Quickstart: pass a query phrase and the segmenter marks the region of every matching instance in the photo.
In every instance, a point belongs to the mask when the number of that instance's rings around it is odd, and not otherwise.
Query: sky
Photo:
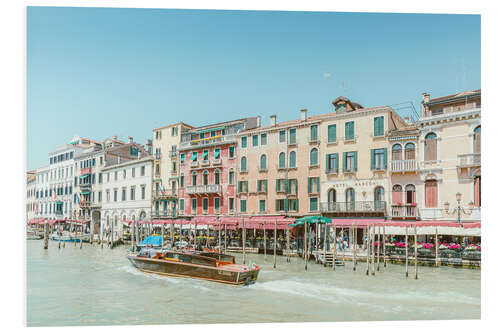
[[[344,96],[366,107],[392,105],[403,117],[412,112],[410,108],[399,109],[401,103],[411,102],[419,114],[422,92],[428,92],[432,98],[464,90],[481,89],[481,19],[479,15],[391,14],[314,12],[228,11],[96,8],[27,7],[27,168],[31,170],[49,164],[48,154],[71,140],[74,135],[100,140],[116,135],[124,141],[130,136],[142,144],[153,137],[153,129],[180,121],[195,126],[260,115],[263,125],[269,124],[269,115],[276,114],[278,122],[299,118],[301,109],[307,108],[309,116],[333,112],[332,101],[339,96]]]

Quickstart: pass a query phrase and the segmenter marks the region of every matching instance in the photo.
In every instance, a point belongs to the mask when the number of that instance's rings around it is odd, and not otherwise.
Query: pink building
[[[252,117],[194,128],[182,134],[179,152],[179,181],[178,210],[180,216],[215,215],[232,215],[235,211],[237,172],[237,133],[244,130],[260,127],[260,117]]]

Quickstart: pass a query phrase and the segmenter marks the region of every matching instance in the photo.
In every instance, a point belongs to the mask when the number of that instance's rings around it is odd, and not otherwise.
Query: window
[[[145,174],[145,166],[141,166],[141,176],[144,176]]]
[[[279,164],[278,168],[281,169],[285,168],[286,166],[286,156],[284,152],[281,152],[279,155]]]
[[[214,173],[214,184],[219,185],[220,183],[220,170],[218,169],[216,169]]]
[[[214,151],[213,157],[217,160],[220,159],[220,148],[216,148]]]
[[[196,214],[197,208],[197,200],[196,198],[192,198],[191,201],[191,212],[192,214]]]
[[[375,209],[379,210],[384,208],[385,201],[384,200],[384,191],[383,187],[376,187],[374,191],[374,199]]]
[[[287,131],[283,130],[279,132],[279,142],[281,143],[286,141],[286,132]]]
[[[196,162],[197,162],[197,152],[192,152],[191,161]]]
[[[387,149],[386,148],[383,148],[379,149],[372,149],[371,152],[371,170],[385,170],[387,165],[387,161],[386,154]]]
[[[287,193],[296,195],[297,193],[297,179],[290,179],[288,180],[289,184]]]
[[[308,193],[310,194],[319,193],[320,187],[320,178],[318,177],[309,177],[308,180]]]
[[[242,148],[246,148],[247,146],[247,137],[242,137],[241,140],[241,146]]]
[[[416,190],[414,185],[410,184],[409,184],[405,186],[405,194],[406,204],[416,204]]]
[[[257,192],[262,193],[267,193],[267,179],[265,180],[257,180]]]
[[[395,205],[402,205],[403,201],[403,189],[401,185],[397,185],[397,184],[393,186],[392,191],[392,204]]]
[[[198,173],[194,172],[192,174],[192,180],[191,184],[192,186],[196,186],[197,184],[197,174]]]
[[[155,165],[155,175],[158,176],[160,175],[160,165],[159,163]]]
[[[296,129],[290,129],[289,132],[289,144],[296,144]]]
[[[247,208],[246,205],[246,200],[242,199],[240,201],[240,212],[245,213]]]
[[[357,152],[355,151],[353,152],[344,152],[343,161],[343,171],[346,172],[350,172],[357,171]]]
[[[99,191],[98,194],[98,202],[102,202],[102,191]]]
[[[246,157],[243,156],[241,159],[241,163],[240,168],[241,172],[246,172],[247,170],[247,161]]]
[[[110,202],[110,190],[106,190],[106,201],[109,202]]]
[[[179,199],[179,209],[180,211],[184,211],[184,199]]]
[[[318,125],[311,125],[310,128],[310,141],[314,141],[313,142],[318,140]]]
[[[285,199],[277,199],[276,202],[276,211],[286,211],[287,209],[286,204],[289,202]]]
[[[265,154],[263,154],[262,156],[261,154],[260,161],[260,170],[267,170],[267,159]]]
[[[234,198],[229,198],[228,203],[230,212],[231,211],[235,210],[234,209]]]
[[[318,165],[318,150],[317,148],[313,148],[310,152],[310,166],[314,166]]]
[[[296,153],[295,151],[291,151],[289,154],[289,167],[291,168],[295,168],[296,166]]]
[[[122,188],[122,201],[125,201],[126,199],[126,188]]]
[[[288,199],[288,209],[291,211],[298,211],[298,199]]]
[[[207,213],[208,209],[208,198],[203,198],[202,200],[202,204],[203,212],[206,213]]]
[[[374,120],[374,136],[378,137],[379,136],[384,136],[384,117],[382,116],[378,117],[375,117]]]
[[[208,172],[206,169],[203,173],[203,185],[208,185],[209,181],[208,183]]]
[[[346,191],[346,206],[347,210],[354,210],[355,206],[355,190],[352,188],[348,188]]]
[[[160,159],[161,157],[161,150],[160,148],[156,148],[155,152],[156,158],[156,159]]]
[[[328,211],[332,211],[337,210],[336,203],[336,190],[334,189],[330,189],[328,192]]]
[[[338,173],[338,153],[334,153],[332,154],[327,154],[326,157],[326,172],[329,173]]]
[[[228,174],[228,179],[229,185],[234,185],[234,171],[232,170],[230,170]]]
[[[183,164],[185,160],[185,153],[181,153],[180,156],[180,163]]]
[[[176,173],[177,172],[176,168],[177,170],[176,166],[176,162],[172,162],[172,172]]]
[[[425,181],[425,204],[427,208],[436,208],[437,206],[437,181],[435,180],[429,180]]]
[[[402,158],[402,148],[401,144],[394,144],[392,147],[392,160],[401,160]]]
[[[132,176],[134,179],[135,175],[135,167],[133,167],[132,170]]]
[[[345,140],[354,140],[355,135],[354,132],[354,122],[352,121],[345,123]]]
[[[232,146],[230,147],[229,148],[229,158],[234,158],[235,156],[235,148],[236,147]]]
[[[214,198],[214,208],[216,212],[219,212],[220,208],[220,198]]]
[[[259,212],[263,213],[264,212],[266,211],[266,201],[264,200],[259,200]]]
[[[248,191],[248,181],[239,181],[238,184],[238,192],[241,193],[247,193]]]
[[[259,146],[258,145],[258,135],[253,135],[252,138],[252,143],[253,147]]]
[[[416,158],[415,151],[415,145],[412,143],[407,143],[405,146],[405,159],[408,160],[413,160]]]
[[[114,202],[117,202],[118,190],[116,189],[114,189]]]
[[[424,157],[425,161],[436,161],[437,159],[437,135],[434,133],[430,133],[425,136],[424,145]]]
[[[135,200],[135,188],[133,185],[130,189],[130,200]]]
[[[261,140],[261,145],[266,145],[267,143],[267,135],[266,133],[262,133],[260,138]]]
[[[110,180],[110,173],[109,172],[105,175],[107,175],[107,181],[109,184]]]
[[[118,175],[118,173],[116,170],[114,173],[114,180],[117,181],[118,177],[117,173]]]
[[[474,129],[473,144],[473,151],[476,155],[477,154],[481,153],[481,126],[479,126]]]
[[[141,187],[141,199],[144,200],[145,200],[145,193],[146,187],[147,186],[143,185]]]
[[[318,211],[318,197],[310,197],[309,199],[309,203],[310,211],[313,212]]]

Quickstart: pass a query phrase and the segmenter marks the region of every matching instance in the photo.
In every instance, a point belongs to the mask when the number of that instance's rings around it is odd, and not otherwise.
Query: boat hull
[[[154,259],[143,257],[138,257],[133,255],[129,255],[128,258],[134,267],[144,272],[176,277],[186,277],[207,280],[215,282],[237,285],[244,285],[254,283],[258,277],[259,269],[256,269],[244,271],[235,271],[227,269],[224,266],[220,267],[209,267],[202,265],[183,263],[158,259]]]

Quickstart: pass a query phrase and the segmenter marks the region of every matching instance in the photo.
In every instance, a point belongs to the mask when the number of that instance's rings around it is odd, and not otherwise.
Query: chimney
[[[271,115],[270,118],[270,125],[272,126],[276,126],[276,124],[277,116],[275,115]]]
[[[133,137],[129,136],[128,139],[129,139],[129,143],[133,143]]]
[[[261,116],[257,116],[257,120],[256,127],[261,127]]]
[[[301,119],[302,121],[306,121],[307,119],[307,109],[302,109],[301,112]]]
[[[113,140],[116,141],[117,140],[117,136],[115,136],[117,135],[113,136]]]
[[[428,103],[430,99],[430,95],[428,93],[424,93],[422,94],[423,98],[423,103]]]

